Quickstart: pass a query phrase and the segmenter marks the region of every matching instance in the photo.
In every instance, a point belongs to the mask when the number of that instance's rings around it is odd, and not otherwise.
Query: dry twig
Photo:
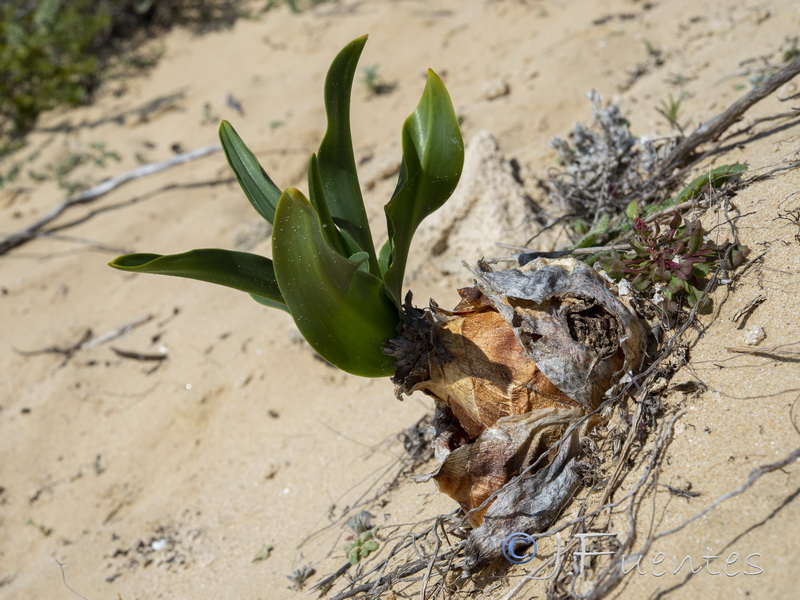
[[[687,137],[681,140],[668,157],[663,161],[658,178],[666,177],[675,169],[684,166],[698,147],[702,144],[716,140],[751,107],[758,102],[771,94],[781,86],[800,74],[800,57],[797,57],[788,65],[770,77],[766,81],[743,96],[732,104],[728,109],[699,126]]]
[[[28,351],[13,349],[16,353],[22,356],[32,356],[49,353],[60,354],[65,355],[65,361],[67,361],[79,351],[90,349],[115,339],[125,336],[137,327],[153,319],[153,315],[149,314],[136,319],[97,337],[92,337],[92,330],[88,328],[77,342],[68,346],[53,346],[41,349]]]
[[[221,145],[218,144],[183,153],[164,161],[148,164],[113,178],[108,179],[100,184],[67,200],[22,230],[6,237],[0,241],[0,255],[24,244],[39,235],[42,228],[57,218],[67,210],[73,207],[93,202],[118,187],[130,181],[155,174],[175,166],[215,153],[221,149]]]

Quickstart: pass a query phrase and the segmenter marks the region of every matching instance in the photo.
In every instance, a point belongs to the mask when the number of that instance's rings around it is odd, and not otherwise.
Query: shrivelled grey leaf
[[[483,264],[476,273],[480,291],[490,299],[498,311],[513,328],[516,336],[528,356],[557,388],[590,411],[597,406],[606,392],[624,372],[640,370],[646,343],[645,329],[641,321],[608,287],[596,271],[584,263],[573,259],[549,259],[539,258],[518,269],[494,272]]]
[[[601,420],[594,412],[606,394],[626,373],[639,371],[645,355],[646,331],[638,316],[614,294],[597,272],[575,259],[537,259],[518,269],[494,272],[484,263],[475,272],[478,286],[459,290],[463,301],[450,312],[433,305],[426,311],[407,311],[402,330],[407,348],[396,342],[392,354],[400,359],[394,381],[401,392],[422,391],[436,399],[437,408],[433,446],[439,466],[434,472],[417,480],[434,479],[441,490],[460,503],[474,529],[468,541],[464,568],[472,572],[501,555],[503,540],[513,532],[543,532],[554,520],[578,484],[579,477],[572,467],[581,459],[581,442]]]
[[[575,428],[571,431],[561,445],[556,456],[548,466],[514,479],[503,488],[485,514],[483,523],[471,533],[465,548],[466,557],[463,566],[467,573],[500,557],[504,541],[512,532],[540,532],[548,529],[579,485],[579,476],[573,468],[580,450],[580,436],[586,431]]]

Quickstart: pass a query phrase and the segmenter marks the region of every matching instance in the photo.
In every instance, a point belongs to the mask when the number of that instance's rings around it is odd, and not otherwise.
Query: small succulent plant
[[[362,510],[349,519],[346,524],[354,533],[359,534],[364,532],[373,528],[372,519],[373,521],[374,516],[366,510]]]
[[[302,590],[308,579],[314,575],[316,571],[313,567],[307,566],[303,566],[302,568],[294,570],[292,574],[286,576],[292,584],[291,589],[297,591]]]
[[[365,531],[355,534],[350,542],[344,546],[344,549],[350,564],[355,565],[362,559],[368,557],[370,553],[374,552],[379,548],[379,544],[374,538],[378,528],[374,527]]]
[[[684,295],[690,307],[698,305],[698,310],[703,311],[710,309],[709,300],[703,291],[706,285],[708,276],[720,265],[726,269],[733,269],[741,265],[750,251],[747,247],[730,243],[718,244],[707,238],[699,220],[688,221],[676,210],[663,231],[657,221],[650,226],[636,214],[632,214],[634,233],[630,240],[630,251],[623,253],[612,250],[598,261],[609,276],[617,281],[628,279],[632,288],[639,293],[659,283],[664,284],[663,294],[666,300],[664,308],[671,313],[678,309],[677,297]]]
[[[327,361],[348,373],[375,377],[392,375],[394,359],[383,352],[384,342],[395,337],[402,315],[403,278],[412,238],[420,222],[448,200],[460,177],[464,156],[463,142],[452,103],[442,80],[430,69],[421,100],[402,128],[402,163],[397,187],[385,208],[388,232],[388,241],[376,252],[359,185],[351,136],[349,110],[353,79],[367,35],[350,42],[335,58],[326,76],[325,100],[328,128],[317,153],[310,157],[308,169],[308,198],[296,188],[279,189],[229,123],[222,121],[219,134],[226,157],[253,208],[273,226],[272,259],[249,253],[217,249],[200,249],[174,255],[136,253],[116,258],[109,266],[126,271],[171,275],[212,282],[248,292],[257,302],[289,312],[306,340]]]
[[[352,534],[348,538],[348,543],[344,546],[344,550],[347,556],[349,562],[353,565],[357,564],[362,558],[366,558],[371,553],[378,549],[379,545],[375,538],[379,527],[372,524],[373,515],[367,511],[362,510],[347,521],[346,526],[352,530]]]

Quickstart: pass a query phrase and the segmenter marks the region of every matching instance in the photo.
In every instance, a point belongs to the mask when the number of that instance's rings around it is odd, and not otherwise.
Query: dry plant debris
[[[604,216],[619,214],[657,171],[660,163],[670,148],[670,143],[665,142],[659,145],[645,138],[637,138],[630,131],[629,124],[615,104],[602,108],[602,98],[593,90],[589,95],[592,108],[593,129],[577,122],[569,141],[556,137],[549,143],[556,151],[562,168],[551,171],[546,181],[551,200],[575,217],[583,216],[591,227]]]
[[[519,269],[493,272],[486,263],[479,266],[477,287],[461,290],[463,301],[451,312],[433,305],[428,311],[406,310],[415,322],[408,323],[401,339],[406,340],[416,331],[424,333],[413,353],[396,346],[398,394],[422,391],[436,400],[434,449],[439,466],[435,472],[418,480],[436,479],[440,489],[462,504],[474,529],[467,544],[466,569],[474,570],[501,556],[504,538],[516,531],[537,531],[547,527],[579,482],[573,468],[580,454],[581,440],[598,421],[584,421],[580,428],[572,428],[572,439],[556,453],[552,447],[573,425],[599,405],[607,391],[625,376],[635,374],[642,366],[646,341],[645,327],[632,310],[612,294],[597,272],[576,259],[538,259]]]

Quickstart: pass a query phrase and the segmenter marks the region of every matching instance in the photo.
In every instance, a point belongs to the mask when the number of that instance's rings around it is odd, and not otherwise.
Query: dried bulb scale
[[[397,395],[421,391],[435,399],[436,406],[434,449],[440,467],[434,472],[416,479],[435,479],[441,490],[461,504],[474,528],[472,544],[474,553],[491,552],[490,548],[479,548],[482,534],[486,544],[512,523],[504,523],[503,515],[493,515],[491,523],[483,523],[492,512],[492,502],[504,507],[507,484],[519,474],[538,478],[539,503],[543,499],[561,505],[571,487],[564,473],[578,457],[579,444],[570,441],[568,457],[557,442],[567,433],[577,439],[587,434],[598,418],[582,419],[598,407],[609,389],[626,373],[636,373],[641,367],[645,354],[646,329],[633,310],[615,295],[600,275],[587,265],[573,259],[538,259],[520,268],[496,272],[482,262],[475,271],[476,286],[461,290],[462,301],[452,310],[443,310],[433,303],[425,311],[406,306],[406,318],[400,338],[391,342],[389,351],[398,358],[395,380]],[[561,451],[560,468],[553,470],[556,455]],[[533,502],[529,494],[515,503]],[[553,497],[548,500],[548,484]]]

